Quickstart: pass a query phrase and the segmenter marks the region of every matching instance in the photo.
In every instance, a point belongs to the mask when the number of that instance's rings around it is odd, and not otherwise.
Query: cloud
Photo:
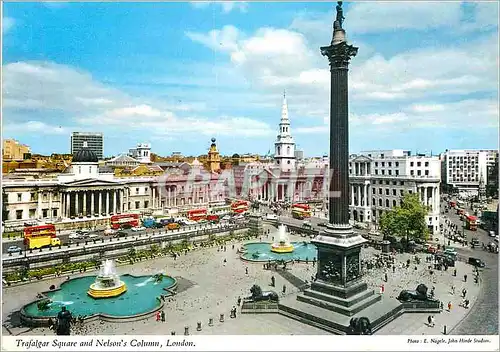
[[[4,17],[2,20],[2,32],[4,35],[10,31],[15,25],[16,20],[15,22],[14,18],[8,17]]]
[[[357,33],[365,33],[387,31],[396,31],[404,29],[421,30],[427,30],[431,28],[436,28],[456,26],[460,23],[461,11],[461,2],[424,2],[420,3],[406,2],[394,2],[390,3],[370,2],[355,3],[345,11],[346,20],[345,25],[349,28],[355,28]]]
[[[3,108],[21,108],[27,110],[58,110],[78,113],[90,109],[98,110],[127,100],[126,95],[110,87],[101,84],[93,79],[88,73],[79,71],[71,67],[50,62],[16,62],[3,65]]]
[[[219,2],[211,1],[190,1],[191,6],[197,9],[206,9],[211,5],[215,5],[220,6],[223,13],[227,14],[235,10],[239,11],[243,13],[247,11],[248,7],[248,3],[244,1],[217,1]]]
[[[8,123],[3,126],[4,133],[38,133],[46,135],[55,135],[68,134],[70,130],[61,126],[57,126],[49,125],[43,122],[39,121],[26,121],[28,122],[14,124]]]
[[[206,34],[193,32],[186,32],[186,36],[192,40],[196,42],[200,43],[213,50],[218,51],[230,52],[238,50],[238,46],[237,42],[239,34],[239,30],[235,27],[230,25],[226,25],[220,30],[212,30]]]
[[[271,136],[275,133],[268,124],[245,116],[228,116],[224,115],[207,117],[203,115],[203,104],[191,104],[188,100],[178,105],[152,104],[141,96],[132,96],[96,81],[88,73],[76,70],[69,66],[56,64],[51,62],[18,62],[4,65],[4,119],[9,131],[28,131],[52,134],[66,133],[68,129],[63,126],[55,128],[45,122],[45,118],[52,115],[52,111],[59,111],[66,125],[70,125],[80,129],[86,126],[99,126],[100,130],[127,131],[134,129],[135,133],[146,132],[152,135],[171,136],[184,139],[188,135],[220,135],[246,137]],[[20,111],[30,110],[41,116],[38,121],[16,121]],[[197,110],[200,116],[185,115]]]

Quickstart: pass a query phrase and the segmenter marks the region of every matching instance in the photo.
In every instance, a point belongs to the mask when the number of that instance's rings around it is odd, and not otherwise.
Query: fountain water
[[[293,252],[294,248],[294,247],[290,242],[286,227],[286,226],[282,224],[278,227],[278,231],[277,234],[274,239],[274,243],[272,244],[271,249],[272,252],[281,253],[288,253]]]
[[[102,264],[99,274],[96,278],[95,282],[91,284],[88,293],[91,297],[96,298],[104,298],[115,297],[124,293],[127,289],[125,282],[121,281],[116,271],[115,264],[113,260],[105,260]]]

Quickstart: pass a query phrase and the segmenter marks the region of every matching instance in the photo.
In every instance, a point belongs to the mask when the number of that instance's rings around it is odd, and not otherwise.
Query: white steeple
[[[279,125],[279,133],[276,140],[275,145],[275,165],[279,167],[283,171],[292,171],[295,167],[295,143],[290,130],[290,122],[288,114],[288,109],[286,97],[286,93],[284,90],[283,96],[283,100],[280,124]]]

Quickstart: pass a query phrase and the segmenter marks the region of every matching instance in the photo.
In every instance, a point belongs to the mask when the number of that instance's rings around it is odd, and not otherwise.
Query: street
[[[474,257],[483,260],[486,265],[481,271],[481,280],[482,287],[477,300],[469,313],[450,333],[458,335],[491,334],[498,334],[498,254],[489,252],[484,250],[479,246],[474,249],[468,248],[456,248],[458,253],[467,257]],[[493,240],[484,229],[479,228],[476,231],[463,230],[469,243],[472,238],[477,238],[479,242],[487,244]],[[458,215],[451,210],[444,215],[460,229],[463,224]]]

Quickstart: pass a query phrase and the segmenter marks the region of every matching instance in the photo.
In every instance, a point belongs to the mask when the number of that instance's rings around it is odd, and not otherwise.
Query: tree
[[[382,233],[386,236],[394,236],[406,238],[407,243],[413,239],[427,239],[428,234],[428,230],[425,218],[426,218],[428,212],[428,208],[422,204],[417,194],[410,194],[406,193],[403,197],[401,206],[393,207],[390,211],[384,212],[380,220],[380,228]]]

